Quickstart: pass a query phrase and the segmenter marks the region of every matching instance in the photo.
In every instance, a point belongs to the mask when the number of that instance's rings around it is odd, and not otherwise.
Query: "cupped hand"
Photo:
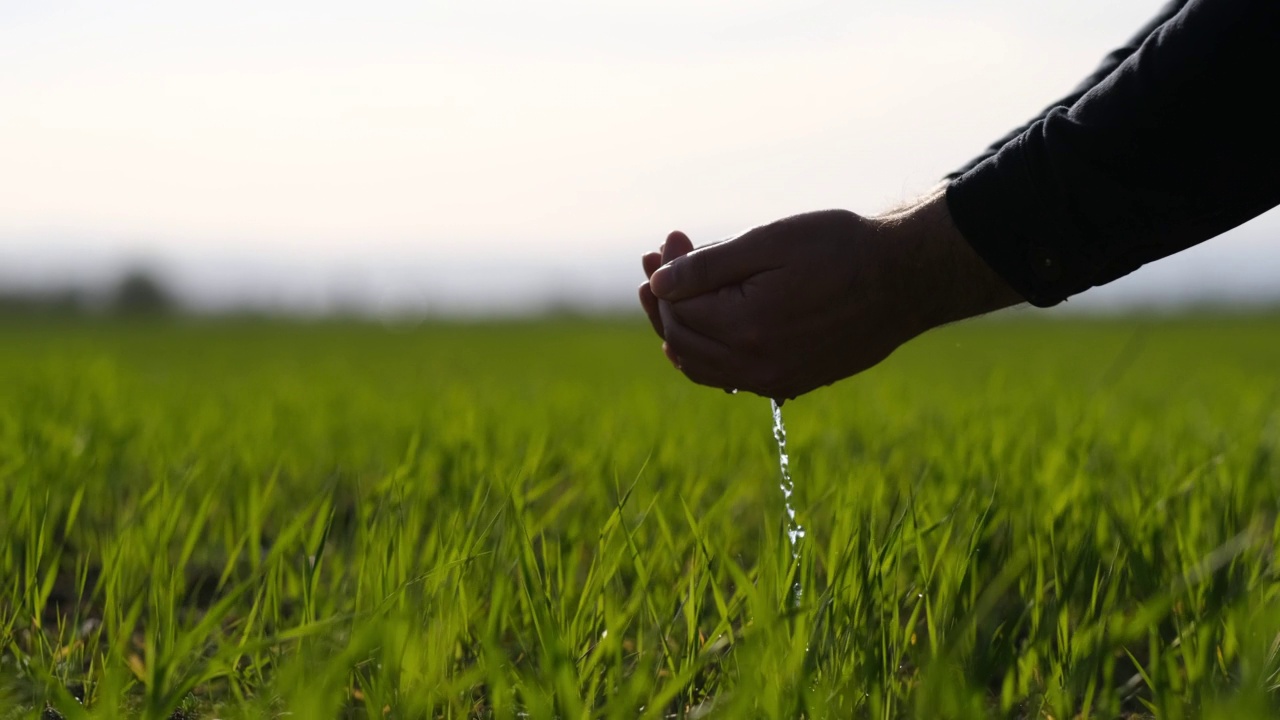
[[[650,281],[641,287],[641,300],[673,363],[693,381],[714,387],[743,389],[778,400],[789,399],[872,367],[906,341],[936,325],[1016,303],[1020,299],[975,256],[952,225],[941,195],[905,214],[868,219],[842,209],[805,213],[755,228],[727,241],[690,251],[688,238],[673,232],[660,255],[645,255],[644,264]]]

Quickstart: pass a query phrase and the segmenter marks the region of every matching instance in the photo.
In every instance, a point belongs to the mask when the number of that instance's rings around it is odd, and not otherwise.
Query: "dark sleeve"
[[[994,155],[1005,145],[1023,133],[1032,123],[1045,117],[1055,108],[1072,106],[1088,91],[1095,87],[1140,47],[1149,35],[1162,24],[1177,14],[1188,0],[1173,0],[1168,3],[1145,25],[1122,46],[1114,50],[1106,56],[1095,71],[1078,84],[1068,95],[1052,103],[1027,123],[1011,131],[988,147],[983,153],[970,160],[967,164],[945,176],[945,180],[951,180],[962,175],[975,167],[981,162]]]
[[[1280,130],[1273,107],[1280,94],[1280,3],[1273,0],[1189,0],[1110,72],[1068,106],[1053,109],[948,185],[948,206],[960,232],[991,267],[1032,304],[1046,307],[1224,232],[1280,204]]]

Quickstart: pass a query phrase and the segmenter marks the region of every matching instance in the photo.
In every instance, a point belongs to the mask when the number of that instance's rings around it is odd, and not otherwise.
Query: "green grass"
[[[1275,717],[1279,703],[1280,317],[1089,321],[1026,315],[945,329],[918,340],[870,373],[785,405],[800,518],[809,531],[799,564],[790,560],[767,400],[694,387],[667,366],[648,328],[629,322],[581,321],[400,327],[331,323],[0,322],[0,718],[38,717],[48,705],[67,718],[424,718]],[[796,573],[805,591],[793,608],[789,588]]]

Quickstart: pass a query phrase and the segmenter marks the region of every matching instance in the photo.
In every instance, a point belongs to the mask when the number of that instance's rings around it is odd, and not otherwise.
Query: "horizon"
[[[619,3],[606,8],[574,0],[557,0],[534,9],[510,2],[462,6],[380,2],[354,10],[337,3],[227,3],[201,9],[135,1],[104,8],[87,2],[11,3],[0,11],[0,55],[10,69],[0,80],[0,123],[0,288],[101,285],[131,267],[151,268],[197,309],[253,306],[307,314],[347,304],[377,312],[507,313],[534,305],[626,308],[642,278],[638,256],[679,227],[701,244],[795,212],[836,206],[871,215],[910,198],[1069,89],[1156,10],[1160,2],[1066,2],[1030,7],[1008,0],[956,4],[918,0],[888,6],[806,2]],[[1273,211],[1225,235],[1066,304],[1093,309],[1280,300],[1272,279],[1280,274],[1280,215]]]

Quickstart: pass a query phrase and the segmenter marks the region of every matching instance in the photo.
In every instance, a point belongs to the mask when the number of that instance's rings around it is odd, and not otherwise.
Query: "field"
[[[337,322],[0,320],[0,718],[258,718],[878,718],[1275,717],[1279,710],[1280,316],[1089,320],[1018,315],[935,331],[862,376],[785,405],[800,520],[809,530],[796,563],[788,549],[767,400],[692,386],[666,364],[650,331],[638,322],[572,319],[486,324],[381,325]]]

